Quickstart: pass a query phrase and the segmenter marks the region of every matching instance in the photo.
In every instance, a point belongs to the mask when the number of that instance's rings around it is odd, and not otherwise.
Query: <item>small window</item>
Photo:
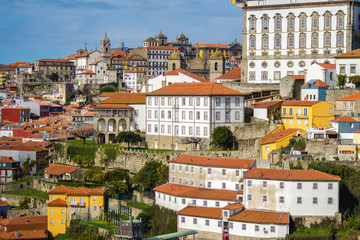
[[[185,217],[181,217],[181,222],[184,223],[185,223]]]
[[[252,201],[252,195],[250,194],[247,195],[247,200],[250,201]]]
[[[209,220],[207,218],[205,221],[205,225],[207,226],[211,225],[209,223]]]
[[[52,214],[54,213],[54,209],[51,208],[50,211],[51,215]]]
[[[318,183],[313,183],[313,190],[317,190],[318,188]]]
[[[328,203],[329,205],[333,204],[333,198],[331,197],[328,198]]]
[[[61,224],[65,224],[65,220],[63,218],[61,221]]]
[[[280,189],[284,189],[284,182],[280,182],[280,186],[279,187]]]
[[[259,225],[255,225],[255,232],[259,232]]]
[[[226,175],[226,169],[222,169],[222,175]]]
[[[297,197],[297,204],[302,204],[302,197]]]
[[[222,221],[218,221],[218,227],[222,227]]]
[[[313,197],[313,204],[318,204],[318,198],[317,197]]]
[[[206,200],[203,201],[203,206],[207,207],[206,206],[208,205]]]
[[[267,181],[263,181],[263,188],[267,188]]]
[[[332,183],[328,183],[328,190],[332,190],[333,188],[333,184]]]
[[[302,189],[302,183],[297,183],[297,189]]]
[[[270,228],[270,232],[273,232],[274,234],[275,230],[275,226],[271,226]]]
[[[279,203],[284,203],[284,196],[280,196],[279,199]]]
[[[186,202],[186,200],[184,199],[182,199],[182,204],[185,204]]]
[[[220,206],[220,202],[218,201],[216,201],[215,206],[218,207]]]
[[[242,226],[242,230],[246,230],[246,224],[243,223]]]
[[[267,195],[263,195],[263,202],[267,202]]]
[[[252,187],[252,180],[248,180],[247,182],[247,186],[250,187]]]

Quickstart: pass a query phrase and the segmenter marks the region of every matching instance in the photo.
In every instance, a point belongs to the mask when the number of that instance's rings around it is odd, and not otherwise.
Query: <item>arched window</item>
[[[174,67],[172,67],[174,71],[176,68],[176,64],[174,62],[172,66]]]

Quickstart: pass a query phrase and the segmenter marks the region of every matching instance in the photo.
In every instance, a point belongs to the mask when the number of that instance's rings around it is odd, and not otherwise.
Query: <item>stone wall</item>
[[[17,195],[7,194],[1,193],[1,197],[5,198],[8,203],[12,206],[19,206],[19,202],[26,196],[22,195]],[[46,207],[45,202],[45,200],[35,198],[30,196],[31,200],[30,204],[29,205],[30,208],[44,208]]]
[[[299,226],[303,225],[304,226],[308,228],[310,228],[312,224],[317,224],[321,222],[326,219],[334,220],[338,223],[340,224],[342,219],[342,217],[341,213],[336,213],[334,217],[315,216],[302,216],[300,217],[292,216],[292,218],[295,224]]]
[[[349,95],[355,94],[355,93],[359,92],[359,89],[339,89],[337,90],[329,90],[328,89],[326,98],[327,102],[332,104],[335,105],[336,101],[336,99],[348,96]]]
[[[133,194],[134,197],[135,195],[138,202],[143,202],[148,205],[152,205],[155,201],[155,200],[150,198],[146,196],[141,192],[137,191],[134,191]]]
[[[7,218],[21,216],[32,216],[47,215],[47,209],[46,207],[42,207],[42,208],[29,209],[25,209],[9,210],[7,212]]]
[[[31,183],[30,185],[31,189],[35,189],[41,191],[47,192],[54,188],[58,186],[54,183],[44,182],[46,181],[41,181],[40,179],[33,177],[31,179]]]
[[[118,209],[118,206],[123,205],[123,206],[127,206],[127,202],[122,200],[119,200],[111,198],[109,200],[109,207],[110,205],[112,209]],[[131,209],[132,216],[133,218],[137,218],[138,216],[143,210],[133,207],[129,206]]]
[[[237,82],[227,81],[222,83],[224,86],[243,93],[247,93],[263,91],[278,90],[280,89],[280,85],[278,84],[257,84],[245,83]]]

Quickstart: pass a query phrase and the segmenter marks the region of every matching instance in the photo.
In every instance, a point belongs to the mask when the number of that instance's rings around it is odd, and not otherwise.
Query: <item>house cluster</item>
[[[335,218],[339,210],[339,177],[314,170],[287,170],[256,167],[256,159],[245,159],[186,155],[169,160],[169,182],[154,189],[156,204],[177,212],[178,219],[177,223],[178,231],[193,230],[197,231],[197,237],[209,239],[225,239],[266,238],[274,239],[283,238],[289,233],[290,221],[299,217],[315,221],[319,221],[326,217]]]

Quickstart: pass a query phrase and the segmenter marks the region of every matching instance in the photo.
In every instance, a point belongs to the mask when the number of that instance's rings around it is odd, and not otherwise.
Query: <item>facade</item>
[[[338,55],[334,57],[336,60],[336,70],[338,75],[346,75],[347,77],[347,83],[344,85],[350,87],[354,87],[354,84],[350,83],[349,81],[349,77],[356,76],[360,75],[360,63],[359,65],[360,57],[360,49],[356,49],[352,51],[351,51]]]
[[[354,117],[360,117],[360,107],[359,109],[360,103],[360,92],[353,94],[336,100],[336,105],[335,112],[336,116],[345,116],[345,115]]]
[[[358,46],[354,33],[359,30],[359,6],[357,1],[337,1],[337,2],[325,0],[314,1],[308,0],[300,0],[295,3],[290,0],[276,1],[278,0],[270,0],[268,1],[247,1],[242,7],[244,11],[243,18],[243,47],[242,76],[249,83],[278,83],[281,78],[287,75],[303,75],[305,69],[315,63],[334,63],[333,57],[340,54],[350,51]]]
[[[25,107],[3,107],[1,110],[1,121],[9,121],[19,123],[25,122],[29,122],[30,120],[30,109]]]
[[[199,50],[199,57],[204,60],[206,61],[210,59],[211,57],[217,50],[221,52],[224,58],[231,58],[235,56],[241,55],[242,49],[241,44],[237,43],[236,40],[232,43],[228,44],[223,44],[203,43],[197,43],[193,45],[193,49],[197,49],[198,52]]]
[[[354,132],[359,131],[360,129],[360,122],[346,115],[343,116],[332,121],[332,125],[334,128],[334,132],[335,130],[338,134],[338,138],[341,139],[353,139],[354,137]]]
[[[125,69],[130,70],[135,70],[140,71],[147,72],[147,60],[142,56],[138,54],[128,54],[119,58],[118,57],[112,58],[112,65],[117,71],[118,77],[121,78],[123,77],[123,73]]]
[[[211,140],[211,135],[214,128],[218,126],[226,126],[233,130],[237,126],[241,126],[244,121],[244,94],[215,83],[174,83],[146,95],[146,121],[147,125],[146,132],[146,140],[149,148],[172,149],[189,149],[193,144],[189,145],[189,141],[197,140],[196,149],[208,148]]]
[[[123,73],[123,79],[124,87],[126,88],[126,92],[140,92],[142,88],[143,85],[145,85],[145,75],[143,70],[124,70]]]
[[[329,85],[320,80],[309,80],[311,81],[307,81],[301,88],[301,100],[304,101],[326,101],[326,96]]]
[[[22,172],[21,165],[20,167],[20,162],[12,159],[11,157],[7,157],[1,156],[0,159],[0,173],[1,171],[0,178],[0,182],[1,184],[5,184],[10,182],[14,180],[15,175],[16,175]],[[1,202],[0,205],[1,207]]]
[[[80,167],[68,166],[67,165],[53,164],[45,169],[44,172],[44,179],[48,181],[55,181],[53,182],[60,180],[80,180]]]
[[[183,69],[179,68],[177,68],[177,69],[169,71],[161,75],[154,78],[148,80],[147,85],[143,91],[144,92],[150,92],[155,91],[161,88],[169,85],[175,83],[192,83],[209,82],[209,81],[197,75]]]
[[[310,66],[306,69],[305,70],[305,77],[306,77],[305,81],[306,83],[312,80],[316,79],[321,81],[327,84],[331,89],[335,87],[336,87],[337,83],[336,64],[315,63]]]
[[[243,188],[241,181],[240,181],[248,170],[254,165],[255,161],[254,159],[249,159],[227,158],[187,155],[183,155],[168,161],[169,165],[169,181],[174,184],[186,185],[203,188],[214,189],[224,189],[236,191],[242,190]]]
[[[254,117],[260,119],[268,121],[272,119],[274,114],[278,112],[280,112],[281,106],[281,105],[283,101],[279,100],[274,100],[272,101],[264,101],[253,104],[254,113]]]
[[[48,218],[48,231],[54,236],[59,234],[63,234],[66,232],[66,228],[70,226],[70,221],[77,218],[82,219],[98,219],[101,214],[103,214],[104,208],[104,194],[105,190],[100,188],[93,189],[89,189],[85,187],[80,187],[75,189],[63,186],[59,186],[49,191],[49,202],[47,203],[48,209],[47,208]]]
[[[283,102],[281,112],[281,116],[282,122],[286,129],[292,128],[301,129],[306,131],[310,128],[316,127],[320,128],[323,127],[327,128],[331,127],[331,121],[334,120],[334,105],[323,101],[303,101],[289,100]]]
[[[248,171],[244,178],[244,204],[246,209],[262,209],[271,211],[288,212],[293,216],[324,216],[334,217],[339,210],[339,187],[340,177],[314,170],[291,170],[253,168]]]
[[[36,81],[41,82],[49,82],[53,81],[58,82],[71,82],[72,78],[73,80],[75,76],[75,66],[73,62],[68,60],[58,59],[43,59],[35,61],[35,75]],[[58,80],[50,80],[49,77],[52,73],[57,73],[59,77]]]
[[[21,106],[30,108],[31,112],[35,114],[41,118],[45,117],[50,116],[50,104],[47,102],[39,100],[25,101],[19,100],[18,103]]]
[[[119,93],[107,99],[106,99],[96,106],[95,107],[94,125],[97,133],[97,137],[95,138],[98,143],[107,143],[113,141],[115,137],[119,132],[124,131],[133,131],[140,130],[141,132],[145,132],[146,127],[146,98],[145,94],[141,93]]]

